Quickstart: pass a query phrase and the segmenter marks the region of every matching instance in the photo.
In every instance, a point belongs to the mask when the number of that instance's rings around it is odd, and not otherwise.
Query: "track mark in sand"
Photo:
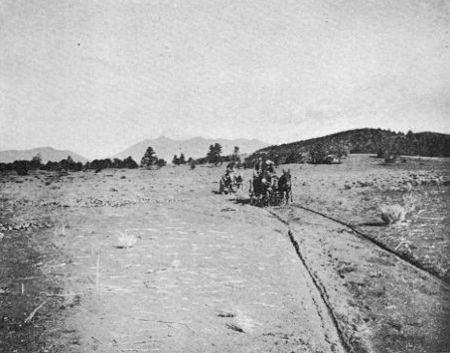
[[[316,289],[322,301],[326,308],[329,317],[335,329],[341,345],[346,352],[351,353],[355,352],[352,346],[347,338],[344,334],[333,308],[330,303],[328,295],[323,285],[308,265],[302,253],[301,253],[299,244],[295,239],[292,232],[289,227],[289,223],[273,211],[267,209],[267,212],[288,227],[288,237],[296,252],[303,266],[306,270]],[[312,299],[322,323],[322,327],[324,327],[324,319],[322,311],[319,305],[312,294]],[[325,332],[325,337],[328,342],[333,345],[329,340],[329,336]]]
[[[340,220],[328,215],[301,205],[295,204],[291,204],[291,206],[302,209],[306,211],[322,217],[351,229],[353,234],[373,244],[384,251],[389,253],[389,254],[393,255],[407,265],[412,267],[416,270],[427,275],[431,279],[437,282],[442,286],[448,290],[450,290],[450,285],[444,281],[434,273],[422,266],[419,262],[412,260],[390,248],[384,244],[362,232],[353,225],[347,222]],[[287,221],[283,220],[283,223],[290,225]],[[282,217],[276,216],[279,220]]]
[[[317,276],[315,276],[310,268],[307,264],[300,250],[300,248],[291,231],[289,229],[288,234],[289,238],[296,251],[296,252],[302,263],[309,275],[314,284],[328,312],[328,314],[335,328],[339,338],[341,344],[344,348],[346,352],[353,353],[354,351],[350,343],[347,338],[344,334],[337,317],[330,303],[329,297],[324,286],[320,281]],[[312,297],[322,322],[324,322],[324,319],[320,309],[320,305],[315,301],[314,297]]]

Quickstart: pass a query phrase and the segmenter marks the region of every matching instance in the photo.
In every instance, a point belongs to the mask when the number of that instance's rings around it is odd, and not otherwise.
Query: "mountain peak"
[[[154,140],[158,141],[175,141],[163,135],[160,136]]]
[[[24,150],[12,150],[0,151],[0,162],[5,163],[10,163],[16,160],[30,160],[39,153],[41,157],[44,164],[48,161],[56,161],[58,162],[66,158],[70,155],[74,161],[84,163],[88,161],[88,159],[78,154],[71,151],[65,150],[59,150],[48,146]]]
[[[182,153],[187,157],[198,158],[206,156],[210,145],[217,143],[222,144],[222,154],[227,155],[232,153],[235,146],[239,146],[241,153],[251,153],[259,149],[267,146],[268,144],[258,140],[238,139],[233,140],[221,139],[208,139],[199,136],[184,140],[175,140],[165,136],[161,136],[155,139],[147,139],[130,147],[122,152],[115,155],[113,158],[120,158],[122,159],[131,156],[135,161],[140,161],[146,150],[150,145],[153,148],[157,156],[164,159],[168,162],[170,162],[175,154],[178,155]]]

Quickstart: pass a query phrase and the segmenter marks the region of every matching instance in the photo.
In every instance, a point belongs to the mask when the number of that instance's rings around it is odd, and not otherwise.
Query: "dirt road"
[[[114,351],[209,352],[342,352],[339,340],[316,290],[297,257],[282,226],[273,223],[262,210],[233,204],[227,198],[212,194],[209,186],[204,189],[176,201],[151,205],[133,205],[119,208],[78,209],[75,215],[66,216],[62,211],[61,218],[66,217],[65,251],[71,255],[73,263],[65,269],[70,271],[64,287],[67,293],[80,293],[81,301],[67,321],[69,330],[76,330],[79,338],[70,350],[110,352]],[[138,236],[137,243],[130,249],[116,249],[118,231]],[[80,286],[84,279],[91,287]],[[99,260],[99,280],[95,278]]]
[[[168,167],[157,171],[106,170],[100,173],[42,174],[2,180],[2,222],[5,226],[3,243],[13,246],[10,252],[29,248],[38,253],[27,267],[18,261],[1,262],[12,269],[18,266],[23,272],[11,272],[1,283],[2,314],[12,316],[0,326],[3,352],[345,352],[417,352],[443,349],[447,346],[445,321],[449,316],[448,293],[435,282],[356,236],[344,227],[294,207],[267,210],[244,204],[246,191],[234,197],[214,194],[221,169],[204,167],[193,170]],[[325,188],[325,184],[311,175],[304,190],[311,193],[315,181],[319,188]],[[136,242],[129,248],[118,248],[123,235]],[[45,304],[25,326],[24,319],[44,300]],[[317,206],[326,201],[326,194],[315,192],[320,199],[310,203]],[[295,194],[296,202],[303,202],[307,195]],[[334,190],[345,203],[343,192]],[[20,310],[15,310],[17,302],[23,302]],[[356,202],[353,192],[348,202]],[[25,283],[25,293],[21,292],[21,283]]]
[[[144,201],[117,206],[110,198],[115,192],[108,189],[102,192],[77,183],[62,182],[58,203],[49,213],[55,226],[34,234],[35,239],[51,239],[52,244],[64,254],[66,261],[46,266],[46,275],[57,279],[63,289],[57,294],[65,300],[62,306],[64,318],[42,348],[48,351],[83,352],[88,351],[111,352],[141,351],[182,352],[272,352],[343,352],[339,338],[316,289],[297,256],[287,236],[286,228],[269,217],[264,210],[234,203],[227,197],[212,193],[211,183],[201,185],[189,184],[193,189],[184,191],[184,183],[172,182],[169,174],[156,181],[152,174],[139,173],[132,182],[152,186],[143,191]],[[131,249],[116,248],[120,234],[135,236],[137,241]],[[103,200],[97,207],[87,207],[88,196],[96,195]],[[42,209],[28,212],[29,218],[43,218]],[[99,180],[92,182],[101,189],[102,177],[98,176]],[[50,198],[46,193],[39,202],[48,202]]]

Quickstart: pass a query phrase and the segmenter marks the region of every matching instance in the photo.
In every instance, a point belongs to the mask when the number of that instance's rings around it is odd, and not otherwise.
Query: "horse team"
[[[274,165],[270,160],[263,162],[260,159],[255,165],[253,173],[253,177],[249,181],[250,186],[249,191],[250,201],[252,205],[264,206],[276,206],[282,203],[287,204],[293,200],[292,193],[292,186],[290,169],[282,171],[282,175],[279,177],[275,174]],[[232,193],[243,187],[243,178],[242,174],[236,172],[233,165],[229,164],[224,175],[221,178],[219,182],[219,193]]]

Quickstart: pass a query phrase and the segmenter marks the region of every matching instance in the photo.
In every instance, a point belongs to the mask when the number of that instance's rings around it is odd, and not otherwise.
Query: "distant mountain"
[[[258,150],[246,159],[250,163],[262,155],[275,160],[280,164],[287,163],[295,163],[299,162],[303,159],[302,154],[306,153],[319,144],[326,146],[331,149],[336,146],[343,145],[347,147],[350,153],[371,153],[375,154],[389,146],[393,146],[398,153],[404,155],[417,155],[435,157],[450,157],[450,135],[446,134],[430,132],[413,133],[410,131],[406,134],[389,130],[365,128],[367,129],[354,129],[325,136],[286,144],[269,146]]]
[[[0,163],[10,163],[16,160],[30,160],[39,153],[42,159],[42,163],[46,163],[48,161],[54,161],[58,162],[66,158],[70,155],[74,161],[84,163],[88,161],[88,159],[75,153],[71,151],[63,150],[59,150],[49,147],[42,147],[26,150],[12,150],[0,151]]]
[[[175,154],[179,156],[182,152],[188,160],[189,157],[196,158],[205,157],[211,144],[219,143],[222,147],[222,155],[227,155],[232,153],[235,146],[239,147],[241,153],[246,154],[251,153],[268,145],[267,143],[254,139],[250,140],[246,139],[236,139],[232,140],[220,139],[207,139],[199,137],[185,140],[175,140],[164,137],[160,137],[156,139],[148,139],[136,144],[117,154],[112,158],[118,158],[122,159],[131,156],[135,161],[139,163],[147,148],[151,146],[154,150],[158,158],[162,158],[170,163]]]

